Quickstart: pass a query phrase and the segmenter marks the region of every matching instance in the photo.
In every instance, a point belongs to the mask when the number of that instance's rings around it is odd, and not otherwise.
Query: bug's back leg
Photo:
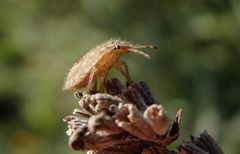
[[[114,65],[115,68],[122,73],[130,84],[134,83],[133,82],[133,81],[130,76],[127,63],[124,61],[117,61]],[[124,66],[124,70],[123,68]]]
[[[92,94],[94,94],[98,92],[97,85],[98,85],[98,81],[96,79],[94,82],[89,85],[88,84],[87,90],[88,88],[87,93]]]
[[[93,81],[94,80],[94,76],[96,71],[96,68],[92,68],[90,72],[90,74],[88,80],[87,93],[88,93],[92,94],[97,92],[97,80]]]
[[[100,82],[99,91],[100,93],[104,93],[105,88],[106,76],[105,75],[100,77]]]

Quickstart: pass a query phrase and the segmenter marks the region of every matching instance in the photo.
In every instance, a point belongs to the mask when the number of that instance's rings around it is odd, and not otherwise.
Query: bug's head
[[[127,48],[125,47],[130,45],[126,42],[118,40],[112,40],[110,44],[110,46],[111,46],[113,50],[122,50],[126,49]]]
[[[109,47],[113,50],[121,54],[123,54],[127,52],[128,52],[128,50],[130,46],[130,44],[126,42],[118,40],[115,40],[111,42]]]
[[[140,49],[147,48],[157,49],[157,47],[150,45],[133,45],[127,42],[118,40],[112,40],[110,44],[110,48],[114,49],[113,50],[123,54],[129,52],[134,52],[143,56],[144,56],[144,57],[149,59],[151,57],[148,54],[140,50]]]
[[[115,44],[117,45],[114,45],[114,50],[118,50],[122,48],[121,47],[119,44]]]

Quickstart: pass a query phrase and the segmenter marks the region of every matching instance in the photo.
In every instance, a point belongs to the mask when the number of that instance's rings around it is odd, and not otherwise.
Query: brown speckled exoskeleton
[[[124,61],[119,61],[120,56],[129,52],[134,52],[139,54],[147,58],[150,58],[150,56],[142,51],[138,50],[141,48],[152,48],[156,49],[156,47],[148,45],[133,45],[125,41],[124,41],[117,39],[110,39],[110,40],[102,44],[91,50],[85,55],[81,58],[79,62],[75,63],[73,67],[70,70],[66,78],[65,83],[63,89],[67,90],[71,90],[83,88],[94,83],[99,77],[101,80],[101,85],[100,89],[104,88],[103,85],[105,79],[108,73],[112,67],[114,67],[122,73],[126,78],[129,82],[132,82],[131,78],[130,78],[128,70],[127,65]],[[124,69],[121,67],[124,66]]]

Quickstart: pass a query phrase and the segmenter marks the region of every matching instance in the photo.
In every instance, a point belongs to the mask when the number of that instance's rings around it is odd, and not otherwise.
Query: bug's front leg
[[[127,63],[124,61],[117,61],[114,65],[115,68],[122,73],[130,84],[134,83],[133,82],[133,81],[130,76],[130,73],[129,72]],[[124,70],[123,68],[124,66]]]

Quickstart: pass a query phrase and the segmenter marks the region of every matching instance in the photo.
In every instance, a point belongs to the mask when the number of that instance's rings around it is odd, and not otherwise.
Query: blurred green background
[[[173,150],[183,139],[189,139],[189,135],[197,135],[205,129],[214,137],[227,154],[239,154],[240,138],[240,49],[240,2],[236,0],[185,0],[181,1],[165,0],[148,1],[144,0],[51,0],[0,0],[0,154],[7,154],[71,154],[80,153],[72,150],[67,146],[68,138],[65,133],[67,126],[61,120],[66,115],[71,114],[74,108],[78,107],[72,91],[62,91],[63,82],[67,71],[81,56],[96,45],[113,37],[120,37],[133,43],[158,45],[160,49],[156,51],[148,50],[152,60],[147,60],[133,53],[123,56],[128,63],[132,78],[137,81],[144,80],[148,82],[154,94],[166,108],[172,118],[178,109],[183,108],[182,125],[182,131],[180,139],[172,146]],[[123,77],[118,72],[112,71],[111,76]]]

